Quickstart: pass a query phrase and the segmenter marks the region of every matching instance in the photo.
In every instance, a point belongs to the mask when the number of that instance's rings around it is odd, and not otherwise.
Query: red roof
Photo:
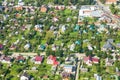
[[[56,57],[51,55],[47,58],[55,61],[56,61]]]
[[[0,49],[4,48],[3,47],[2,43],[1,45],[0,43]]]
[[[95,62],[99,62],[99,59],[96,58],[92,58],[92,61]]]
[[[43,57],[41,56],[36,56],[35,59],[35,61],[42,61],[43,59]]]
[[[53,65],[55,65],[55,66],[59,64],[59,62],[57,61],[55,56],[51,55],[48,57],[48,59],[53,60]]]
[[[84,61],[88,61],[88,60],[92,61],[92,57],[90,56],[86,57],[84,57]]]
[[[54,65],[58,65],[59,63],[60,62],[56,61],[52,64]]]
[[[90,56],[86,57],[84,57],[84,61],[89,61],[87,60],[94,62],[99,62],[99,59],[98,58],[94,58]]]

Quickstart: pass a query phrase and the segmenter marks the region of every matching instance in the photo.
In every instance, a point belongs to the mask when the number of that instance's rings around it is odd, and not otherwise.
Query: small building
[[[30,76],[25,72],[22,72],[24,73],[20,76],[20,80],[30,80]]]
[[[30,47],[30,43],[27,43],[24,47],[24,49],[28,50]]]
[[[4,48],[3,44],[0,44],[0,50],[3,50],[3,46]]]
[[[88,68],[80,68],[81,72],[88,72]]]
[[[11,57],[5,56],[4,56],[2,60],[1,58],[1,62],[4,63],[11,63]]]
[[[43,56],[35,56],[35,62],[33,63],[37,64],[41,64],[43,60]]]
[[[114,60],[107,58],[105,60],[105,65],[108,66],[113,66]]]
[[[56,60],[56,57],[52,55],[51,55],[49,56],[48,56],[47,60],[47,64],[51,64],[55,66],[56,66],[60,63]]]
[[[20,62],[21,63],[25,61],[25,58],[21,55],[20,55],[16,57],[16,61]]]
[[[47,7],[43,5],[42,5],[40,9],[41,12],[47,12]]]
[[[85,57],[83,58],[84,62],[85,63],[90,66],[94,63],[96,64],[99,63],[99,59],[94,57],[88,56],[89,57]]]
[[[75,73],[76,68],[75,67],[74,65],[64,65],[63,68],[64,72],[71,73]]]
[[[106,0],[105,4],[117,4],[117,0]]]
[[[108,39],[106,43],[104,44],[102,49],[105,50],[114,50],[115,48],[115,47],[112,43],[115,41],[112,39]]]
[[[70,73],[64,72],[62,72],[61,77],[62,75],[62,80],[69,80],[70,76]]]

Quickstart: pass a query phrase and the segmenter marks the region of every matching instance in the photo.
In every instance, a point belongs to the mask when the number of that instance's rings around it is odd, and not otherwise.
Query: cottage
[[[41,64],[43,60],[43,56],[35,56],[35,62],[33,63],[37,64]]]
[[[61,80],[69,80],[70,77],[70,73],[65,72],[61,72],[63,73],[61,74],[63,79]]]
[[[47,64],[52,64],[52,65],[56,66],[60,63],[56,60],[56,57],[51,55],[49,56],[48,56],[47,60]]]
[[[28,50],[30,48],[30,44],[28,42],[24,47],[24,49]]]
[[[23,6],[24,4],[25,3],[21,0],[19,0],[18,3],[19,6]]]
[[[15,9],[18,11],[23,10],[23,7],[21,6],[15,6]]]
[[[88,72],[88,68],[80,68],[81,72]]]
[[[72,65],[64,65],[63,68],[64,72],[71,73],[75,73],[76,67]]]
[[[113,66],[114,60],[107,58],[105,60],[105,65],[108,66]]]
[[[0,6],[0,12],[2,12],[4,8],[3,6]]]
[[[71,46],[70,44],[70,50],[73,51],[74,51],[75,47],[75,46],[74,42]]]
[[[20,62],[21,63],[25,61],[25,58],[21,55],[20,55],[16,57],[16,61]]]
[[[66,64],[72,64],[75,60],[73,56],[70,56],[66,58],[65,61]]]
[[[85,57],[83,58],[84,62],[85,63],[90,66],[93,64],[91,63],[95,63],[95,64],[99,63],[99,59],[94,57],[88,56],[89,57]]]
[[[3,50],[3,46],[4,48],[3,44],[0,44],[0,50]]]
[[[115,41],[112,39],[108,39],[106,43],[107,44],[104,44],[102,49],[105,50],[114,50],[115,48],[115,47],[112,43]]]
[[[41,12],[47,12],[47,7],[43,5],[42,5],[40,9]]]
[[[24,73],[20,76],[20,80],[30,80],[30,76],[25,72],[22,72]]]
[[[18,47],[14,44],[12,44],[9,49],[12,50],[16,49]]]
[[[46,46],[42,44],[38,46],[38,49],[43,50],[45,50]]]
[[[6,56],[5,55],[1,61],[3,63],[11,63],[11,57]]]
[[[106,0],[105,4],[117,4],[117,0]]]

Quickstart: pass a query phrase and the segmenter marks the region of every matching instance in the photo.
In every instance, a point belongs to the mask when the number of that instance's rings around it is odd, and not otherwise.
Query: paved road
[[[116,23],[119,27],[120,25],[120,20],[118,18],[114,17],[115,16],[111,13],[112,12],[108,10],[105,5],[104,5],[98,0],[97,1],[97,3],[104,12],[111,18],[115,21],[116,21]]]
[[[78,80],[79,76],[79,71],[81,62],[81,58],[79,62],[78,60],[77,67],[75,80]]]

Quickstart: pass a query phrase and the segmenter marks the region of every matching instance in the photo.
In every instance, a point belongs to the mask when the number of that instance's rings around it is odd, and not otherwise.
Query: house
[[[2,12],[4,8],[3,6],[0,6],[0,12]]]
[[[64,72],[62,72],[61,77],[62,75],[62,80],[69,80],[70,76],[70,73]]]
[[[35,30],[38,31],[42,29],[43,27],[44,26],[40,24],[36,24],[38,25],[35,25]]]
[[[65,63],[66,64],[72,64],[75,60],[73,56],[68,56],[67,58],[66,56]]]
[[[23,10],[23,7],[21,6],[15,6],[15,9],[18,11]]]
[[[20,80],[30,80],[30,76],[24,71],[20,77]]]
[[[42,44],[38,46],[38,49],[43,50],[45,50],[46,46]]]
[[[52,55],[51,55],[49,56],[48,56],[47,60],[47,64],[53,64],[51,65],[56,66],[60,63],[56,60],[56,57]]]
[[[62,25],[61,28],[61,32],[63,32],[63,34],[66,30],[66,29],[65,25]]]
[[[70,51],[74,51],[75,47],[75,44],[73,43],[74,44],[70,45]]]
[[[11,57],[6,56],[5,55],[1,61],[3,63],[11,63]]]
[[[65,8],[65,6],[63,5],[57,5],[53,7],[57,10],[64,10]]]
[[[43,60],[43,56],[37,56],[39,55],[35,56],[35,62],[33,63],[37,64],[41,64]]]
[[[16,57],[16,61],[20,62],[21,63],[25,61],[25,58],[21,55],[20,55]]]
[[[88,68],[80,68],[81,72],[88,72]]]
[[[100,18],[103,14],[103,12],[99,10],[95,10],[91,12],[91,16],[94,17]]]
[[[82,5],[79,11],[79,16],[86,17],[98,17],[98,18],[102,16],[103,12],[97,8],[99,7],[97,6],[84,5],[83,7]]]
[[[85,63],[90,66],[94,63],[96,64],[99,63],[99,59],[95,57],[87,56],[89,57],[85,57],[83,58],[84,62]]]
[[[74,29],[74,31],[79,31],[80,30],[80,26],[78,25],[76,25]]]
[[[21,0],[18,0],[18,4],[19,6],[23,6],[24,4],[25,3]]]
[[[114,50],[115,48],[115,46],[113,44],[114,40],[112,39],[108,39],[107,41],[103,46],[102,50]]]
[[[105,65],[108,66],[113,66],[114,60],[107,58],[105,60]]]
[[[0,44],[0,50],[3,50],[3,46],[4,48],[3,44]]]
[[[72,74],[73,73],[74,74],[76,70],[76,67],[73,65],[64,65],[63,68],[64,72],[66,72]]]
[[[120,43],[117,43],[116,45],[119,49],[120,47]]]
[[[42,80],[49,80],[49,76],[47,75],[43,75],[42,78]]]
[[[40,9],[41,12],[47,12],[47,7],[43,5],[42,5]]]
[[[98,80],[102,80],[102,77],[97,74],[94,74],[95,79]]]
[[[56,22],[59,21],[58,17],[53,17],[52,22]]]
[[[105,4],[117,4],[117,0],[106,0]]]
[[[12,50],[16,49],[18,47],[14,44],[12,44],[9,49]]]
[[[28,50],[30,48],[30,44],[28,42],[24,47],[24,49]]]

